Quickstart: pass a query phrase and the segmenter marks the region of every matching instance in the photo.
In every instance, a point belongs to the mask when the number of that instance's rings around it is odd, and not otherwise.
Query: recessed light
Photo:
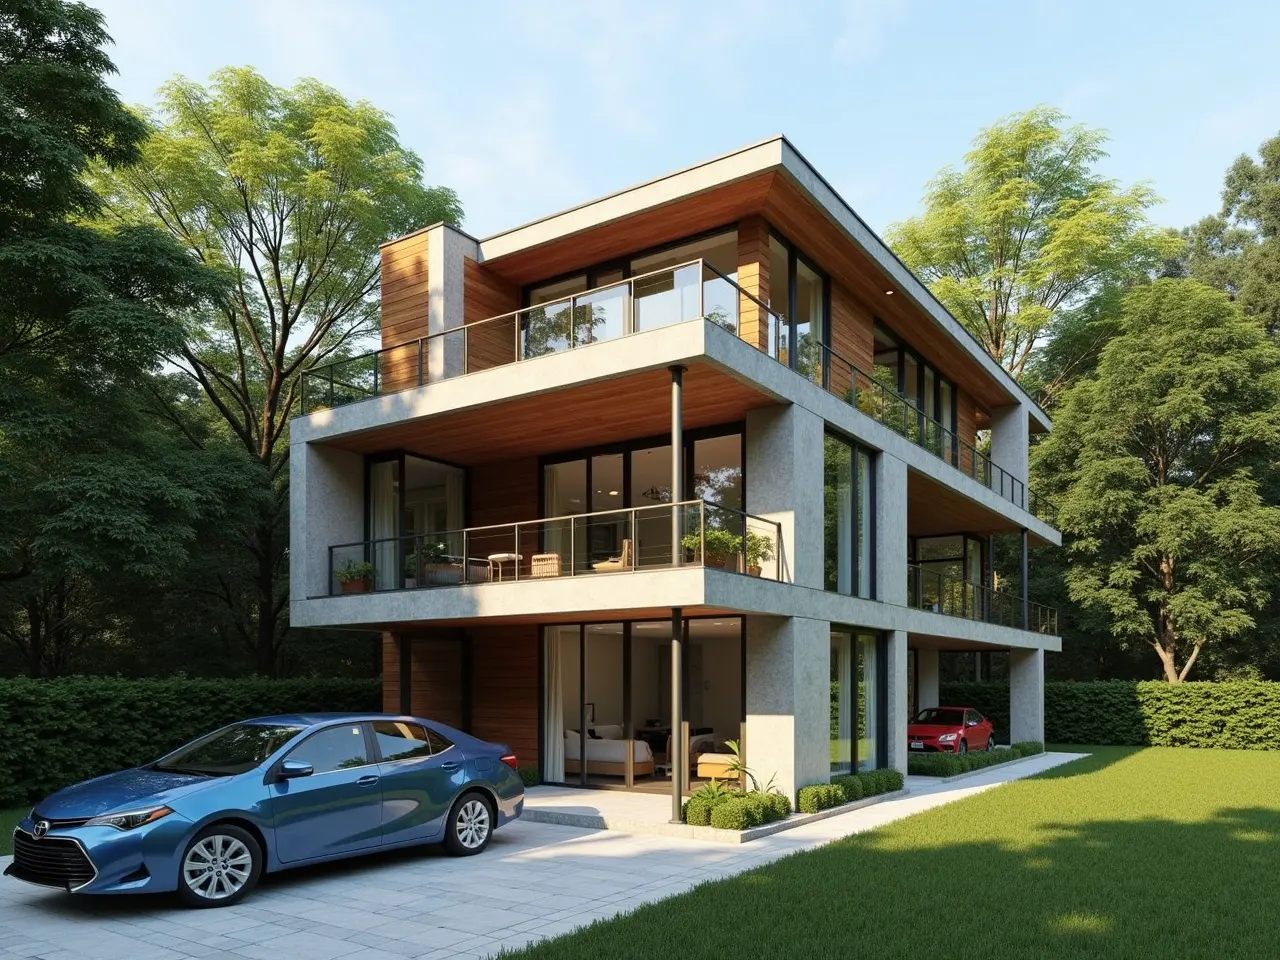
[[[891,290],[887,290],[885,291],[886,295],[893,295],[895,291]]]
[[[619,495],[619,491],[615,490],[610,490],[609,492],[609,496],[614,497],[618,496]]]

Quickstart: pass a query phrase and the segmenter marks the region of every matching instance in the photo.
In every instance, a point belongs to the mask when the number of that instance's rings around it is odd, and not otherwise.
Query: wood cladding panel
[[[468,328],[465,334],[466,372],[475,372],[514,362],[518,357],[518,323],[515,317],[499,320],[492,319],[518,309],[520,305],[520,288],[480,263],[467,258],[464,262],[464,323]]]
[[[485,265],[511,282],[520,285],[529,284],[610,260],[631,255],[636,251],[656,246],[733,223],[750,214],[759,212],[776,174],[767,172],[702,193],[657,206],[626,218],[525,250],[486,260]]]
[[[540,516],[538,462],[535,457],[474,467],[470,471],[470,527],[502,525],[501,529],[477,532],[471,535],[468,550],[470,556],[485,557],[495,553],[515,553],[520,555],[520,578],[531,577],[532,557],[539,552],[539,527],[535,524],[522,525],[519,531],[519,542],[516,541],[517,530],[512,525],[536,519]],[[513,564],[506,563],[503,572],[503,576],[514,576]]]
[[[538,728],[540,687],[538,673],[540,628],[534,625],[496,625],[468,628],[467,633],[473,666],[471,681],[471,733],[482,739],[506,744],[517,756],[521,765],[537,765],[539,756]]]
[[[874,334],[874,322],[870,313],[843,284],[833,282],[830,296],[831,348],[836,357],[832,357],[829,367],[830,388],[837,396],[847,397],[850,389],[854,387],[852,371],[844,360],[866,375],[873,374]]]
[[[458,636],[433,636],[429,633],[404,633],[384,634],[383,649],[383,705],[387,712],[400,713],[400,667],[397,637],[403,636],[410,645],[410,714],[460,727],[463,721],[462,702],[462,646]]]
[[[332,446],[367,453],[398,449],[467,466],[497,463],[670,432],[670,374],[658,369],[432,418],[366,431],[332,441]],[[744,382],[704,364],[691,364],[684,378],[685,428],[690,429],[741,420],[749,409],[773,404],[772,398]]]
[[[768,350],[769,317],[755,300],[767,302],[770,295],[770,237],[768,224],[762,217],[753,216],[740,220],[738,228],[738,282],[742,289],[756,297],[740,296],[739,311],[739,336],[760,350]]]
[[[381,264],[380,290],[382,346],[388,347],[402,344],[427,335],[427,258],[428,236],[424,230],[384,245],[380,250]]]

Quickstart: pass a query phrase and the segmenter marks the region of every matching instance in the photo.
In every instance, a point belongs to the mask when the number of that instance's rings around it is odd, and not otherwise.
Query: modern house
[[[1028,547],[1061,544],[1052,506],[1027,488],[1028,444],[1050,421],[784,137],[772,139],[480,240],[440,223],[386,244],[382,251],[382,350],[308,370],[291,439],[291,619],[295,626],[380,630],[383,637],[385,709],[428,716],[507,744],[547,782],[673,791],[728,769],[725,741],[739,740],[748,767],[788,792],[854,767],[906,767],[908,715],[938,701],[940,651],[1008,651],[1012,740],[1043,739],[1044,651],[1060,649],[1055,613],[1026,596]],[[1023,575],[1013,592],[991,581],[991,537],[1020,535]]]

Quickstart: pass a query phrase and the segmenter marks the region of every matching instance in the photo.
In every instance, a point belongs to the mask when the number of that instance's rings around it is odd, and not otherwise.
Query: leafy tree
[[[1101,130],[1065,125],[1066,116],[1055,109],[1039,107],[1001,120],[979,134],[961,169],[946,168],[927,186],[924,214],[892,226],[887,237],[898,255],[927,282],[936,296],[1011,374],[1023,379],[1039,345],[1047,339],[1072,344],[1072,356],[1060,359],[1050,382],[1030,383],[1053,395],[1096,355],[1109,330],[1094,328],[1092,304],[1133,282],[1147,277],[1179,242],[1148,224],[1145,212],[1158,198],[1142,183],[1125,189],[1095,172],[1107,138]]]
[[[287,423],[297,404],[301,371],[312,364],[342,355],[377,330],[378,245],[389,238],[436,221],[458,222],[462,211],[453,190],[423,186],[420,158],[400,145],[389,116],[366,102],[351,102],[315,80],[303,79],[290,89],[276,87],[250,68],[227,68],[216,73],[209,88],[179,77],[162,88],[158,112],[145,118],[151,134],[135,167],[99,169],[95,182],[107,197],[110,217],[117,222],[159,225],[199,260],[226,275],[231,292],[212,309],[188,313],[184,340],[171,355],[221,416],[223,430],[258,463],[272,498],[245,543],[254,567],[252,598],[247,610],[233,593],[227,597],[243,639],[254,650],[258,671],[275,674],[287,631]]]
[[[1261,144],[1258,160],[1243,154],[1230,167],[1225,176],[1222,213],[1204,219],[1183,233],[1187,240],[1186,268],[1190,275],[1233,295],[1246,315],[1261,319],[1272,334],[1280,332],[1280,135]]]
[[[1265,500],[1260,482],[1272,471],[1280,445],[1280,352],[1256,322],[1244,317],[1227,296],[1191,279],[1161,279],[1126,296],[1119,334],[1103,349],[1097,373],[1064,392],[1052,432],[1034,451],[1035,466],[1059,498],[1062,528],[1069,542],[1068,594],[1080,607],[1080,622],[1089,632],[1116,636],[1122,645],[1145,644],[1159,657],[1166,680],[1185,680],[1206,645],[1237,640],[1254,626],[1255,614],[1269,599],[1265,569],[1280,545],[1280,509]]]
[[[123,107],[103,78],[114,70],[101,48],[108,40],[99,14],[85,6],[53,0],[19,0],[0,9],[0,273],[0,477],[0,635],[9,640],[29,674],[58,673],[71,663],[76,648],[119,626],[123,598],[147,590],[185,562],[202,521],[227,522],[227,507],[239,499],[247,465],[245,457],[193,446],[173,422],[156,417],[154,371],[161,356],[183,342],[177,313],[218,293],[218,277],[194,262],[162,232],[138,225],[100,233],[80,223],[98,211],[98,196],[81,179],[91,160],[114,165],[134,161],[146,128]]]

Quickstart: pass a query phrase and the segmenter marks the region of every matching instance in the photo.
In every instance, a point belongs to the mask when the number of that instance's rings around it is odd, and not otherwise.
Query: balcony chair
[[[592,564],[595,572],[614,572],[629,569],[632,565],[632,542],[629,538],[622,541],[621,555],[602,561]]]

